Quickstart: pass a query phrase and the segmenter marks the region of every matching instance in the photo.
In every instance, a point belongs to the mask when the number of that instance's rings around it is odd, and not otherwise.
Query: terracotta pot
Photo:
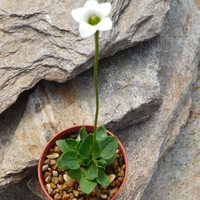
[[[69,134],[74,134],[79,132],[82,125],[76,125],[74,126],[69,128],[57,134],[48,142],[43,151],[40,157],[40,158],[38,166],[38,176],[41,187],[45,194],[48,198],[50,200],[54,200],[48,193],[46,189],[45,184],[43,177],[42,167],[44,163],[46,156],[50,148],[52,148],[55,144],[56,141],[68,135]],[[124,179],[119,189],[115,195],[110,199],[113,200],[119,195],[119,194],[124,186],[125,182],[127,178],[128,169],[128,165],[127,156],[124,148],[120,141],[118,139],[119,149],[123,156],[126,168],[125,169],[125,174]],[[94,126],[90,125],[84,125],[87,131],[88,132],[92,132],[94,128]],[[107,130],[108,135],[114,136],[111,132]]]

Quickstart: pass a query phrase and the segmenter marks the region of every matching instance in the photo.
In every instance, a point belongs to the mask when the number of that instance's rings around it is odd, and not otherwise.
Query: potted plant
[[[98,199],[115,199],[123,188],[127,175],[128,168],[127,163],[127,157],[124,148],[116,136],[104,128],[104,126],[97,126],[98,119],[99,105],[98,83],[97,78],[99,54],[99,31],[105,31],[112,28],[112,21],[108,16],[111,10],[111,3],[104,3],[100,4],[95,0],[87,0],[83,8],[79,8],[72,11],[72,16],[76,21],[80,23],[79,29],[81,38],[85,38],[94,35],[95,39],[95,52],[94,75],[94,79],[96,99],[96,111],[94,125],[76,126],[71,127],[56,135],[48,142],[41,155],[38,166],[38,175],[41,186],[48,199],[53,200],[75,200],[77,199],[82,200],[87,199],[91,200]]]

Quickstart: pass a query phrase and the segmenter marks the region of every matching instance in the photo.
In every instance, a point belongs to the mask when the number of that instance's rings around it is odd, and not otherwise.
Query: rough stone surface
[[[11,183],[15,183],[25,176],[27,171],[26,169],[36,165],[43,147],[54,134],[74,124],[93,124],[95,109],[95,101],[93,83],[93,70],[82,74],[65,84],[50,83],[48,82],[41,83],[33,93],[29,97],[27,104],[23,99],[16,104],[13,108],[4,113],[0,118],[0,138],[1,143],[0,156],[0,189]],[[100,107],[99,120],[99,124],[103,124],[113,131],[146,120],[151,117],[154,112],[158,110],[161,102],[160,85],[158,78],[160,45],[159,40],[154,40],[119,53],[112,57],[101,62],[99,68]]]
[[[162,69],[160,73],[162,85],[163,99],[163,103],[159,111],[154,118],[142,124],[122,133],[121,138],[127,150],[129,163],[129,173],[127,182],[123,191],[118,199],[136,200],[141,199],[144,191],[151,179],[152,175],[156,169],[159,159],[162,155],[173,143],[180,131],[180,127],[184,125],[188,117],[190,105],[190,91],[193,84],[197,77],[197,66],[199,62],[200,32],[200,17],[192,1],[189,2],[185,0],[175,1],[175,0],[171,2],[171,7],[161,36],[161,40],[163,48],[161,59],[161,67]]]
[[[90,68],[92,66],[94,51],[94,45],[92,39],[83,40],[78,37],[78,25],[72,19],[70,14],[72,9],[82,6],[85,1],[81,0],[45,0],[37,0],[33,1],[21,0],[17,2],[12,0],[0,0],[0,38],[2,38],[0,42],[0,78],[0,113],[2,112],[15,102],[20,93],[31,88],[39,81],[43,79],[63,82]],[[165,16],[169,7],[169,1],[159,0],[110,0],[113,8],[112,17],[114,23],[114,27],[112,31],[104,33],[101,38],[100,57],[107,57],[114,54],[118,51],[132,46],[138,43],[149,39],[159,34]]]
[[[198,200],[200,195],[199,185],[200,183],[200,155],[199,157],[200,149],[200,76],[194,88],[194,91],[192,97],[193,102],[192,107],[190,111],[190,116],[186,126],[182,130],[180,134],[177,138],[174,144],[167,154],[163,156],[159,163],[158,168],[153,177],[143,196],[143,200],[151,200],[155,199],[164,200]]]
[[[15,185],[14,185],[6,189],[8,190],[1,192],[0,191],[1,200],[40,200],[37,196],[33,195],[27,187],[24,181],[19,184]]]
[[[173,0],[171,4],[171,8],[168,15],[160,38],[162,46],[160,67],[161,65],[160,75],[161,87],[162,85],[163,103],[158,112],[149,120],[144,123],[123,130],[118,134],[127,151],[129,164],[128,180],[127,181],[125,187],[117,200],[137,200],[141,199],[144,191],[150,181],[153,174],[157,167],[158,162],[161,157],[174,142],[176,137],[180,132],[181,127],[184,126],[187,121],[191,104],[191,100],[190,96],[192,87],[197,78],[197,67],[199,62],[200,40],[200,17],[193,2],[185,0]],[[34,193],[38,193],[40,190],[39,184],[36,184],[30,188]],[[37,182],[34,177],[30,180]]]

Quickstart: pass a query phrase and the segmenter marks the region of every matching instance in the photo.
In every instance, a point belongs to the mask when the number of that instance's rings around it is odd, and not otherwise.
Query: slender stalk
[[[98,84],[98,77],[97,79],[98,72],[98,68],[99,52],[99,32],[98,30],[95,34],[95,56],[94,71],[94,82],[95,86],[96,102],[96,111],[94,125],[94,144],[96,141],[96,137],[97,123],[98,119],[99,105],[99,99]]]

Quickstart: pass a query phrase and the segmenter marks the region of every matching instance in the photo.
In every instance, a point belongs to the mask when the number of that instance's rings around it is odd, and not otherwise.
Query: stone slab
[[[0,114],[12,105],[23,91],[28,90],[34,86],[41,80],[48,80],[60,82],[64,82],[74,77],[78,74],[88,69],[93,65],[94,55],[94,42],[92,37],[84,40],[79,37],[78,26],[73,20],[70,13],[72,9],[84,6],[84,0],[45,0],[47,1],[39,0],[29,1],[25,0],[21,0],[17,2],[13,0],[0,0],[0,38],[2,38],[0,42],[0,98]],[[117,52],[154,37],[160,33],[164,18],[169,8],[169,1],[159,0],[109,0],[112,4],[112,19],[114,23],[113,30],[101,34],[100,45],[100,56],[101,58],[113,55]]]

